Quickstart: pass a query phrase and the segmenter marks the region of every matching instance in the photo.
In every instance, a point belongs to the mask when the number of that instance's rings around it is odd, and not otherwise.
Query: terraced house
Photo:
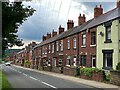
[[[94,9],[94,18],[88,21],[86,21],[86,17],[84,13],[83,15],[80,14],[78,18],[78,25],[76,26],[74,26],[74,24],[73,20],[68,20],[67,25],[67,30],[66,30],[60,25],[58,29],[58,32],[55,32],[53,29],[52,33],[47,33],[47,35],[42,37],[43,38],[42,42],[34,47],[33,52],[34,50],[34,58],[35,64],[33,65],[37,66],[37,69],[43,69],[48,71],[52,71],[67,74],[74,75],[77,66],[86,67],[94,67],[106,69],[116,69],[116,66],[119,61],[120,63],[120,2],[117,2],[116,7],[112,10],[109,11],[105,13],[103,13],[103,10],[102,5],[98,6],[96,5]]]

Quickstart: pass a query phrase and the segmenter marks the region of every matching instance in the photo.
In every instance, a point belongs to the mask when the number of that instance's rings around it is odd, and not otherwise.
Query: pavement
[[[12,65],[19,68],[23,68],[24,69],[29,70],[40,73],[48,75],[59,78],[66,80],[72,81],[78,83],[90,86],[97,88],[106,88],[107,89],[108,88],[120,90],[120,86],[115,85],[111,84],[103,83],[104,82],[99,82],[91,80],[86,80],[81,78],[70,76],[57,73],[44,71],[40,71],[35,69],[27,68],[15,65]]]

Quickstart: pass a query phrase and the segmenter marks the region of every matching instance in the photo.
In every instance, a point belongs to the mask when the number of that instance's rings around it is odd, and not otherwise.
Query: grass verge
[[[12,87],[9,82],[6,76],[2,71],[1,69],[0,71],[0,90],[12,90]]]

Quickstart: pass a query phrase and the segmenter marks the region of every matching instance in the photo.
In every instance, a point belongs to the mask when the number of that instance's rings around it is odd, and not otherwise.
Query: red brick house
[[[70,75],[75,75],[76,73],[76,68],[77,66],[88,67],[96,67],[96,49],[97,43],[96,45],[97,39],[96,41],[97,31],[97,26],[98,25],[102,23],[98,21],[100,20],[97,18],[101,16],[101,17],[105,18],[108,17],[104,15],[102,6],[100,4],[99,8],[97,5],[94,9],[94,18],[88,21],[86,21],[86,17],[84,13],[83,15],[80,14],[78,18],[78,26],[75,26],[74,28],[74,24],[73,20],[68,20],[67,25],[67,30],[65,31],[63,27],[59,26],[58,30],[58,34],[57,32],[53,30],[52,33],[47,33],[47,35],[42,37],[43,39],[41,43],[35,46],[32,46],[32,48],[30,48],[31,45],[28,46],[30,47],[26,47],[26,52],[25,59],[31,60],[34,62],[33,65],[34,66],[38,69],[42,69],[45,70],[50,71],[67,74]],[[31,56],[30,52],[33,52]],[[98,24],[96,26],[96,22]]]

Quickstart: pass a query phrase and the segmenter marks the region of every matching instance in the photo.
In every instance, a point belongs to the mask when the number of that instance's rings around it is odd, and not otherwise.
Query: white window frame
[[[73,46],[75,50],[77,46],[77,41],[75,37],[73,40]]]
[[[70,66],[70,57],[69,55],[66,59],[66,66]],[[69,65],[67,62],[69,59]]]
[[[56,66],[56,58],[53,58],[53,66],[57,67]]]
[[[58,44],[58,40],[56,43],[56,51],[59,51]]]
[[[60,43],[61,51],[63,51],[63,40],[61,40],[61,45]]]
[[[47,54],[47,46],[45,49],[45,54]]]
[[[86,44],[86,33],[83,33],[82,36],[82,46],[85,46]]]
[[[52,43],[52,53],[54,53],[54,43]]]
[[[45,50],[44,49],[44,45],[42,48],[42,53],[43,55]]]
[[[51,51],[51,45],[49,44],[48,48],[49,46],[49,54]]]
[[[70,49],[70,39],[67,39],[67,49]]]

